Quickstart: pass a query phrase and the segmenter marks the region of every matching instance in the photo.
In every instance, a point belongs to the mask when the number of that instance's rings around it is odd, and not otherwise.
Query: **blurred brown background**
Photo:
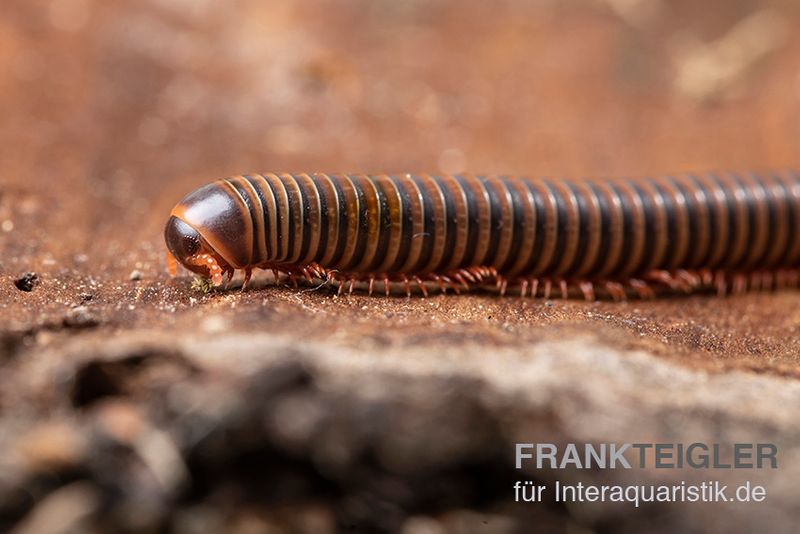
[[[470,172],[565,176],[660,173],[712,169],[755,169],[800,166],[800,3],[792,0],[553,0],[511,1],[1,0],[0,16],[0,528],[28,532],[129,531],[236,532],[375,530],[408,532],[518,532],[533,524],[570,532],[781,531],[797,524],[800,403],[800,306],[795,292],[716,298],[705,296],[625,303],[541,302],[481,295],[419,299],[336,298],[255,284],[251,290],[200,294],[185,275],[171,281],[164,272],[162,230],[169,208],[187,192],[220,176],[253,172]],[[771,499],[763,506],[521,507],[510,502],[512,481],[521,476],[548,483],[567,474],[513,471],[514,441],[772,441],[786,460],[778,472],[744,474],[767,485]],[[608,473],[570,473],[573,482],[665,483],[709,477],[708,472]],[[39,276],[31,292],[18,290],[13,282],[27,271]],[[740,473],[712,473],[734,484]]]
[[[458,172],[570,175],[640,174],[712,169],[755,169],[796,165],[800,148],[800,4],[790,0],[692,0],[378,1],[287,2],[184,0],[5,0],[0,8],[0,174],[3,184],[23,194],[50,194],[45,205],[15,214],[8,198],[0,206],[0,216],[42,244],[51,241],[93,255],[92,241],[109,239],[122,250],[154,238],[169,207],[189,189],[223,175],[265,171]],[[60,262],[66,259],[57,246],[49,248]]]

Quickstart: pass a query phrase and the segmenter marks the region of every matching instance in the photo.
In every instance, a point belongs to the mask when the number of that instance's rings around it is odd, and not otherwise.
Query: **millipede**
[[[766,173],[685,173],[652,178],[607,178],[567,179],[464,175],[259,174],[225,178],[206,185],[187,195],[173,208],[165,228],[168,266],[174,277],[178,263],[218,285],[230,280],[237,269],[244,272],[243,290],[255,268],[272,270],[277,284],[282,276],[295,284],[300,280],[332,285],[337,294],[350,293],[357,287],[390,295],[394,285],[407,295],[417,292],[427,296],[431,289],[457,292],[477,286],[523,296],[579,296],[591,301],[601,295],[618,301],[633,296],[651,298],[664,293],[685,293],[705,289],[720,295],[798,286],[800,261],[800,174],[790,170]]]

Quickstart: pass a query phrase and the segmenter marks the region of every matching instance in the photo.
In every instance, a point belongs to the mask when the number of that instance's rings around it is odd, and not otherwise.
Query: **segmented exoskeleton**
[[[475,285],[496,286],[502,294],[512,287],[523,295],[550,295],[555,288],[564,298],[574,289],[589,300],[599,291],[619,300],[632,293],[648,298],[661,286],[686,292],[699,287],[711,287],[721,292],[797,285],[800,262],[800,175],[790,171],[755,175],[751,173],[682,174],[645,179],[537,179],[497,176],[270,174],[231,177],[211,183],[186,196],[172,211],[164,233],[171,255],[187,268],[220,283],[236,269],[245,270],[245,285],[254,268],[270,269],[296,277],[337,282],[339,291],[352,291],[357,282],[365,282],[371,294],[377,281],[389,294],[391,283],[401,283],[408,294],[414,286],[427,295],[429,285],[457,290]]]

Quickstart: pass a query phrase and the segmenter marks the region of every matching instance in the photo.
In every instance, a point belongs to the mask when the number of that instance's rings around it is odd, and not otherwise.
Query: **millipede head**
[[[165,228],[165,240],[169,251],[175,260],[191,271],[212,280],[215,286],[222,284],[225,275],[230,275],[236,269],[245,269],[251,266],[253,258],[253,223],[247,205],[230,180],[220,180],[197,189],[182,199],[172,210]]]
[[[165,228],[165,240],[169,251],[168,255],[191,271],[204,277],[211,279],[214,285],[221,285],[224,275],[233,271],[227,264],[202,237],[198,231],[181,219],[173,215],[168,221]]]
[[[202,239],[198,231],[182,220],[175,216],[171,216],[166,224],[164,236],[168,248],[171,253],[180,263],[185,264],[185,260],[199,253],[202,247]]]

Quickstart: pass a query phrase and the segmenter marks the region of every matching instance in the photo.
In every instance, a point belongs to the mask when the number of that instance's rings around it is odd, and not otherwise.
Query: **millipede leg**
[[[243,283],[240,291],[244,291],[250,280],[252,275],[252,269],[250,268],[246,268],[245,271]]]
[[[646,299],[650,299],[655,298],[655,294],[652,288],[645,281],[635,278],[631,278],[628,282],[630,287],[634,289],[640,298]]]
[[[456,294],[460,294],[460,289],[458,286],[450,277],[446,276],[441,276],[441,278]]]
[[[309,264],[309,269],[312,274],[318,278],[322,279],[326,279],[326,270],[322,267],[315,263]]]
[[[478,282],[478,278],[476,278],[470,270],[464,269],[459,269],[458,274],[461,278],[463,283],[463,279],[465,279],[470,282],[472,283],[476,283]]]
[[[504,296],[506,293],[508,285],[508,280],[500,275],[497,282],[499,290],[501,296]]]
[[[718,296],[725,296],[727,293],[727,282],[726,277],[724,271],[719,270],[714,273],[714,284],[716,288]]]
[[[177,267],[178,263],[175,257],[168,251],[166,251],[166,261],[167,269],[171,277],[177,276]]]
[[[417,285],[425,297],[428,297],[428,292],[427,288],[422,280],[418,276],[414,276],[414,280]]]
[[[684,284],[668,271],[664,270],[655,270],[648,273],[645,277],[647,279],[665,285],[674,291],[685,290]]]
[[[543,295],[545,299],[549,299],[550,297],[552,286],[552,281],[548,278],[544,280],[544,293]]]
[[[688,285],[690,289],[696,288],[702,285],[702,281],[701,277],[698,273],[683,269],[679,269],[676,273],[676,275],[679,279],[684,281]]]
[[[740,294],[745,292],[747,288],[747,279],[744,275],[740,274],[735,274],[733,280],[733,294]]]
[[[586,301],[594,301],[595,299],[594,287],[592,281],[583,281],[578,284]]]
[[[315,263],[304,265],[261,264],[256,267],[271,270],[277,286],[281,283],[281,276],[286,276],[294,288],[298,288],[298,281],[311,282],[321,278],[324,284],[338,284],[336,295],[353,294],[358,284],[364,282],[369,296],[375,292],[375,281],[383,282],[385,295],[390,296],[392,283],[401,284],[407,297],[414,296],[413,283],[426,298],[433,283],[445,294],[450,290],[458,294],[476,286],[495,286],[500,296],[508,295],[510,285],[515,292],[518,285],[519,297],[570,298],[570,293],[589,301],[598,299],[597,290],[615,300],[624,300],[635,292],[636,296],[645,299],[655,298],[657,291],[663,286],[673,291],[690,293],[699,288],[714,288],[720,297],[728,293],[739,294],[748,291],[767,291],[800,286],[800,269],[761,270],[748,272],[733,272],[721,269],[678,269],[672,270],[656,269],[634,278],[603,280],[568,279],[557,276],[541,278],[533,277],[508,278],[489,267],[473,267],[438,273],[415,275],[400,273],[343,273],[333,269],[329,270]],[[197,258],[214,273],[213,280],[217,286],[232,278],[234,271],[229,266],[216,264],[213,257]],[[253,267],[245,267],[241,289],[245,290],[252,278]]]
[[[454,280],[462,285],[464,289],[469,290],[470,288],[469,284],[467,282],[461,274],[460,272],[457,272],[452,275],[452,277]]]
[[[618,282],[606,281],[605,286],[606,290],[613,300],[618,301],[625,301],[627,296],[625,292],[624,286]]]
[[[434,282],[436,282],[442,294],[446,294],[447,290],[446,286],[444,282],[440,276],[433,274],[435,275],[431,275]]]

